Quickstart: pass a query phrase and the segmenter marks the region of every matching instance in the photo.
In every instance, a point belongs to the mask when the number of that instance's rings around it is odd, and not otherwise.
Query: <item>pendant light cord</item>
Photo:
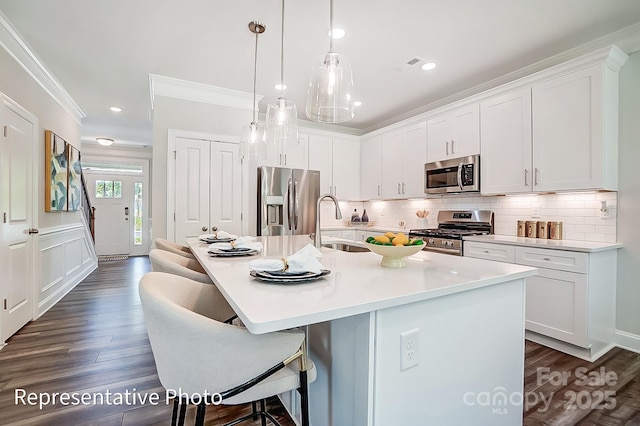
[[[333,0],[330,0],[330,53],[333,53]]]
[[[282,0],[282,6],[281,29],[281,84],[280,90],[281,94],[281,97],[283,97],[284,83],[284,29],[285,7],[285,0]]]
[[[255,43],[254,64],[254,68],[253,91],[253,106],[252,104],[253,118],[252,123],[256,123],[256,92],[257,70],[258,47],[258,32],[256,32],[255,35]]]

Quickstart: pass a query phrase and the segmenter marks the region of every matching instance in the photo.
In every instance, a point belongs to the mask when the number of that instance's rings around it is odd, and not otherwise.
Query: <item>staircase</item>
[[[85,220],[85,223],[88,227],[92,239],[95,245],[95,207],[91,206],[91,203],[88,190],[86,183],[85,177],[83,172],[81,172],[82,189],[83,193],[81,208],[82,208]]]

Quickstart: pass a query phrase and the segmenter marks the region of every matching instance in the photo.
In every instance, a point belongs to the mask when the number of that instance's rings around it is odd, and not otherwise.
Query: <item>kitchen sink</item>
[[[339,242],[333,243],[325,243],[321,246],[341,251],[348,252],[358,253],[365,252],[371,252],[368,248],[358,245]]]

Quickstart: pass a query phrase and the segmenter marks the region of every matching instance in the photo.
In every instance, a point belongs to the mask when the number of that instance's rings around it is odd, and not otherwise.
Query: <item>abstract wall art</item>
[[[67,210],[68,161],[67,142],[50,130],[45,130],[45,211],[50,212],[63,211]]]

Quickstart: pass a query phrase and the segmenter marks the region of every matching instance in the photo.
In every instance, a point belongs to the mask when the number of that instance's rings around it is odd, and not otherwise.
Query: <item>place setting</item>
[[[331,273],[329,269],[324,269],[320,259],[323,254],[310,243],[295,253],[285,258],[275,259],[257,259],[250,262],[249,267],[251,276],[258,281],[267,283],[284,284],[294,284],[312,282],[318,280]]]
[[[237,239],[239,236],[223,231],[219,231],[215,230],[212,234],[204,234],[199,236],[199,240],[203,242],[211,244],[214,243],[228,243]]]
[[[229,242],[220,241],[210,244],[208,248],[208,254],[213,257],[227,257],[250,256],[255,255],[262,251],[263,247],[262,243],[256,240],[256,238],[251,236],[246,236],[244,237],[237,237]]]

